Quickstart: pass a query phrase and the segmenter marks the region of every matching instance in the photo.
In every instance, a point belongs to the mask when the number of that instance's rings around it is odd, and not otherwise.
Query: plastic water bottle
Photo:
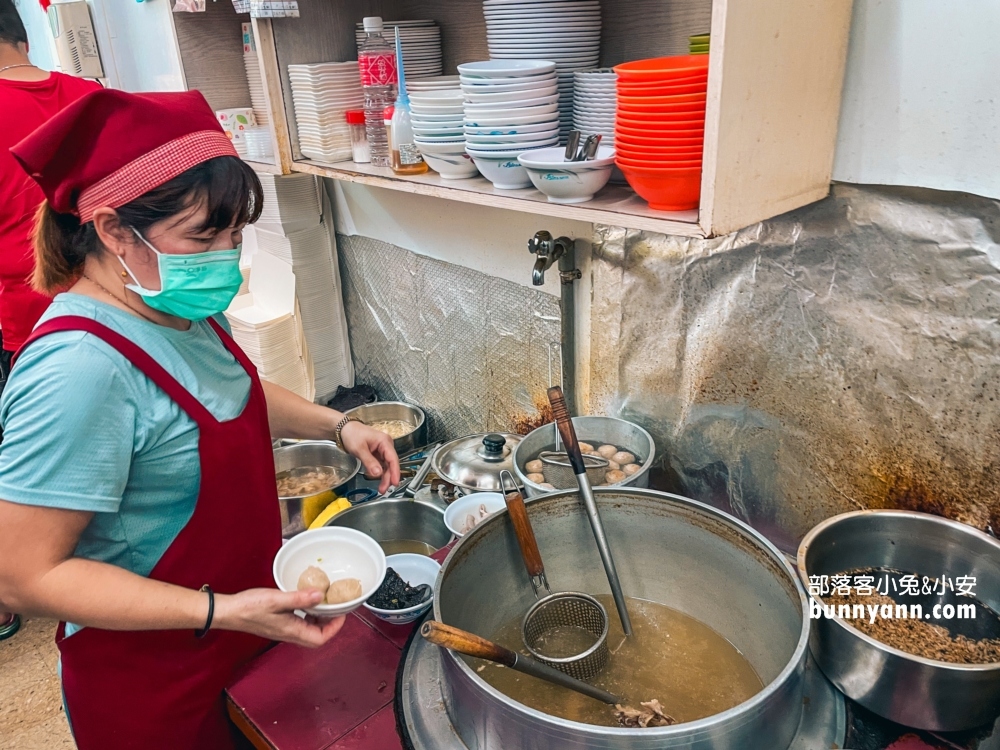
[[[384,108],[392,105],[396,99],[397,77],[395,50],[382,36],[383,22],[380,17],[366,17],[363,21],[366,38],[359,50],[359,66],[364,96],[364,104],[367,133],[372,165],[386,167],[391,166],[387,134],[383,119]]]

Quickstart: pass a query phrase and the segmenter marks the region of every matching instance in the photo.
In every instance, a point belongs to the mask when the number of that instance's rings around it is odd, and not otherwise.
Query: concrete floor
[[[56,623],[52,620],[25,620],[20,630],[13,638],[0,642],[0,750],[75,750],[76,746],[72,739],[62,707],[60,687],[56,669],[58,654],[54,641]]]

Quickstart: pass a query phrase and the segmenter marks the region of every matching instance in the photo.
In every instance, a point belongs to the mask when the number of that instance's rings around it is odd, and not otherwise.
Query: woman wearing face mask
[[[387,487],[399,480],[398,462],[388,436],[257,379],[256,371],[230,337],[221,315],[239,289],[241,228],[259,216],[263,191],[253,171],[239,159],[199,92],[138,95],[104,89],[80,99],[11,150],[46,195],[36,228],[36,285],[45,292],[60,292],[16,358],[0,407],[0,608],[60,619],[61,672],[68,716],[80,750],[156,749],[221,750],[234,746],[223,709],[222,691],[237,669],[276,639],[317,647],[336,635],[343,621],[311,622],[292,614],[323,597],[318,592],[282,593],[274,589],[270,567],[281,542],[270,436],[335,439]]]

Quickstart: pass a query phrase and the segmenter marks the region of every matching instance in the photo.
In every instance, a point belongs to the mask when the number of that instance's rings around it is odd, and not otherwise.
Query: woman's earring
[[[121,273],[122,278],[127,278],[127,272],[123,270]]]

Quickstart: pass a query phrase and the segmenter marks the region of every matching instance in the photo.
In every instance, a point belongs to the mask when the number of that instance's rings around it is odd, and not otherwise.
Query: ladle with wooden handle
[[[610,705],[621,703],[621,699],[614,695],[523,655],[476,635],[434,620],[428,620],[421,626],[420,633],[428,641],[438,646],[470,656],[501,664],[515,670],[564,687]]]
[[[580,491],[608,579],[625,636],[631,636],[633,632],[623,592],[614,561],[592,489],[587,474],[575,429],[567,409],[562,390],[558,385],[548,389],[548,396],[556,423],[578,483]]]

